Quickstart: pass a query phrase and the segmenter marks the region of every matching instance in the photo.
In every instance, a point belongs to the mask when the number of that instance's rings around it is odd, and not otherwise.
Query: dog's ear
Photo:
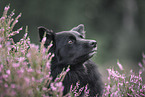
[[[82,24],[78,25],[78,26],[73,28],[72,30],[71,28],[71,31],[75,31],[79,32],[85,39],[85,35],[84,26],[85,25]]]
[[[51,41],[54,41],[54,37],[55,35],[52,30],[48,30],[48,29],[42,26],[40,26],[39,28],[38,26],[39,34],[40,42],[41,42],[46,32],[46,40],[44,45],[47,46],[49,45]]]

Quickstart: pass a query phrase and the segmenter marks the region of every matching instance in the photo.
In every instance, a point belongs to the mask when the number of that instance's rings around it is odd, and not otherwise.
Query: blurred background
[[[106,69],[112,67],[118,69],[117,62],[118,59],[125,69],[128,70],[132,69],[137,71],[139,68],[138,63],[142,61],[142,53],[145,52],[145,0],[0,0],[0,14],[1,16],[5,6],[9,4],[11,8],[9,12],[15,9],[15,16],[22,12],[22,17],[20,18],[18,23],[14,29],[17,29],[23,26],[23,30],[20,35],[16,35],[14,38],[15,41],[18,41],[23,36],[25,27],[28,25],[29,31],[29,35],[31,39],[32,43],[39,44],[38,30],[37,27],[40,26],[44,26],[51,29],[55,32],[57,32],[65,30],[69,30],[76,26],[80,24],[85,24],[86,36],[87,38],[96,40],[98,44],[98,51],[96,55],[92,58],[98,65],[98,67],[104,78],[102,79],[107,79],[107,73]]]

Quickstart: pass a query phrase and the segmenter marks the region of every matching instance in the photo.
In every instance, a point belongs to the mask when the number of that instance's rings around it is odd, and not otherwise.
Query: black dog
[[[43,36],[46,31],[46,38],[45,47],[46,47],[51,43],[49,42],[53,41],[53,45],[50,50],[50,52],[54,53],[55,56],[53,58],[51,62],[51,74],[54,80],[61,71],[62,73],[63,68],[67,68],[69,64],[70,66],[70,70],[66,75],[63,82],[64,88],[64,95],[68,93],[72,84],[75,85],[79,80],[80,84],[80,87],[82,87],[88,84],[88,88],[90,91],[89,95],[92,97],[96,95],[102,96],[103,87],[103,83],[101,79],[100,74],[97,69],[96,64],[91,61],[90,59],[96,51],[97,49],[96,43],[97,44],[95,40],[89,40],[85,39],[85,35],[84,26],[85,25],[81,24],[80,25],[76,27],[69,31],[64,31],[56,33],[54,33],[44,27],[39,27],[40,42],[41,41],[42,41]]]

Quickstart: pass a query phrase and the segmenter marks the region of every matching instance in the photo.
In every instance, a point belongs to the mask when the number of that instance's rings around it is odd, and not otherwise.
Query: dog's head
[[[85,35],[84,26],[85,25],[81,24],[69,31],[64,31],[56,33],[52,32],[52,31],[47,29],[44,27],[39,27],[39,31],[40,41],[41,42],[45,32],[46,32],[46,36],[45,47],[47,47],[50,43],[52,40],[53,45],[51,49],[51,52],[53,52],[58,61],[58,62],[71,65],[85,62],[87,60],[93,56],[97,49],[97,44],[95,40],[91,40],[85,39]]]

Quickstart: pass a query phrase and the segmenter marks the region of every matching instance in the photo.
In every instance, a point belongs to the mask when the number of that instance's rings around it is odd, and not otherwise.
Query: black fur
[[[51,47],[50,52],[54,53],[55,56],[53,58],[51,62],[51,74],[54,80],[57,76],[59,74],[62,72],[63,68],[67,68],[69,64],[70,66],[70,70],[66,75],[63,82],[64,88],[64,95],[68,93],[72,84],[75,85],[79,80],[80,84],[80,87],[84,86],[88,84],[88,89],[90,89],[90,97],[97,95],[101,96],[103,92],[103,83],[100,76],[100,73],[98,72],[96,64],[89,59],[93,56],[97,49],[97,44],[95,40],[91,40],[85,39],[85,35],[84,26],[85,25],[81,24],[80,25],[76,27],[69,31],[64,31],[56,33],[54,33],[44,27],[39,27],[39,31],[40,41],[41,41],[44,35],[44,32],[46,32],[46,39],[47,37],[45,44],[46,48],[50,43],[51,41],[53,42],[53,46]]]

